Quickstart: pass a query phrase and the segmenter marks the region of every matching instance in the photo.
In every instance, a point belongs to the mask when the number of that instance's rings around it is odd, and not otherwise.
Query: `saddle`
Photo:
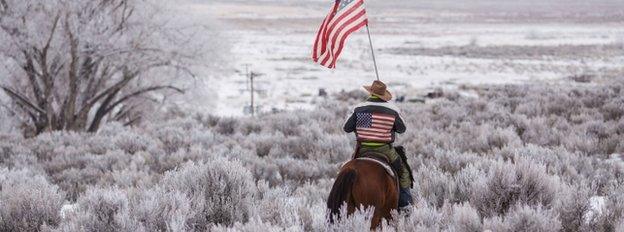
[[[373,152],[367,152],[363,154],[358,156],[361,144],[357,143],[354,154],[353,152],[352,160],[365,160],[375,162],[380,165],[386,170],[388,174],[395,178],[398,186],[398,181],[401,165],[405,165],[409,173],[409,177],[411,181],[411,185],[413,188],[414,178],[413,173],[411,168],[407,160],[405,150],[403,146],[399,146],[393,147],[399,156],[402,162],[398,163],[392,163],[386,158],[384,154]],[[380,155],[374,155],[378,153]]]
[[[358,160],[362,160],[374,162],[382,166],[386,171],[386,172],[394,178],[398,178],[398,170],[395,170],[387,160],[377,156],[373,155],[373,153],[365,153],[364,155],[356,158],[354,159]]]
[[[340,166],[341,168],[345,165],[351,161],[356,160],[361,160],[366,161],[373,162],[379,165],[384,168],[387,173],[388,174],[394,178],[398,185],[399,172],[398,168],[393,166],[386,158],[382,158],[384,154],[373,152],[368,152],[363,154],[359,156],[357,156],[358,150],[357,148],[356,151],[351,160],[349,160],[345,162]],[[380,155],[375,155],[375,154],[379,154]]]

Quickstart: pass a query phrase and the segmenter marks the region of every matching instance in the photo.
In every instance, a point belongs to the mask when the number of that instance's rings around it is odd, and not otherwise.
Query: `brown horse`
[[[371,224],[371,230],[377,228],[381,223],[383,219],[391,220],[391,211],[398,208],[398,188],[394,178],[386,172],[385,168],[375,162],[364,160],[351,160],[342,167],[337,177],[328,197],[327,206],[330,211],[329,219],[332,224],[335,216],[338,219],[341,207],[346,201],[348,214],[352,214],[357,208],[363,209],[369,207],[374,207],[374,212]]]

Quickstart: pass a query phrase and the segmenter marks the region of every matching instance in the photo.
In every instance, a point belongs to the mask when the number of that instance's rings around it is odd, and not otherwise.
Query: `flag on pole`
[[[367,25],[368,21],[363,0],[336,0],[334,6],[324,20],[317,34],[313,49],[312,57],[315,62],[328,68],[335,68],[337,60],[341,53],[345,43],[349,35]]]

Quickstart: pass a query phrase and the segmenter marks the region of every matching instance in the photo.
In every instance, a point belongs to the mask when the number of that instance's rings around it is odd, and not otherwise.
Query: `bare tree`
[[[28,126],[30,135],[35,135],[45,131],[64,130],[96,132],[103,121],[116,120],[130,125],[141,119],[140,104],[147,104],[143,97],[156,93],[167,94],[183,91],[170,83],[182,75],[192,75],[188,68],[191,63],[201,52],[202,48],[191,46],[192,30],[172,23],[175,19],[166,17],[167,12],[160,1],[151,0],[0,0],[0,86],[17,110],[24,115],[23,122]]]

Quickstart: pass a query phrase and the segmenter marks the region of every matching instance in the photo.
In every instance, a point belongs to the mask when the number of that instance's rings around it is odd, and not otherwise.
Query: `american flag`
[[[348,36],[352,33],[367,25],[368,22],[363,0],[336,0],[334,6],[331,11],[324,20],[317,34],[313,49],[312,57],[315,62],[328,68],[335,68],[336,62],[341,53]]]
[[[357,137],[358,141],[372,141],[387,142],[392,140],[391,133],[395,121],[395,117],[391,115],[376,113],[356,113],[356,127]]]

